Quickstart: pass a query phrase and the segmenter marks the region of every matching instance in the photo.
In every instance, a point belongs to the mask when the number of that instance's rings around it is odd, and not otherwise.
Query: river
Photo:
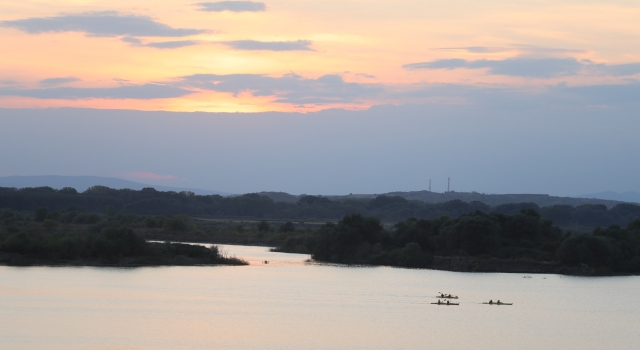
[[[128,268],[56,267],[0,267],[0,344],[2,349],[541,349],[638,349],[640,342],[640,333],[637,328],[640,320],[640,277],[580,277],[491,273],[465,273],[380,267],[351,267],[307,262],[308,256],[269,252],[263,247],[223,246],[226,253],[249,260],[250,266]],[[432,305],[438,292],[460,295],[459,306]],[[513,306],[482,305],[490,299],[512,302]]]

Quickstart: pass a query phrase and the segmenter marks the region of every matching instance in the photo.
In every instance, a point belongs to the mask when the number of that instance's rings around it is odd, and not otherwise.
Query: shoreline
[[[0,252],[0,266],[25,267],[29,266],[74,267],[124,267],[122,268],[173,266],[241,266],[248,265],[248,262],[239,258],[222,255],[212,256],[189,256],[189,252],[185,252],[167,256],[149,255],[87,259],[88,258],[66,259],[59,259],[43,258],[35,255],[5,252]]]
[[[434,256],[432,265],[422,268],[415,268],[400,266],[337,262],[311,259],[311,261],[321,264],[325,263],[349,266],[369,266],[373,267],[382,266],[398,268],[403,268],[458,272],[485,273],[554,274],[572,276],[637,276],[633,274],[623,274],[593,269],[586,266],[569,266],[555,261],[514,260],[493,258],[485,259],[474,257],[450,256]],[[158,267],[181,266],[242,266],[247,265],[243,258],[224,258],[227,262],[213,262],[182,256],[175,257],[169,261],[146,261],[145,257],[135,257],[123,258],[116,262],[105,262],[86,260],[49,261],[14,253],[0,252],[0,266],[23,267],[45,266],[50,267],[95,267],[118,268]],[[203,244],[249,246],[269,248],[269,252],[293,254],[300,254],[300,252],[291,252],[284,250],[279,247],[265,246],[253,244],[237,244],[205,242],[192,242],[172,241],[172,243],[198,245]]]
[[[640,276],[636,274],[611,273],[611,270],[600,274],[598,270],[583,266],[569,266],[554,262],[541,262],[522,260],[483,259],[464,257],[448,257],[436,256],[432,265],[425,267],[412,267],[389,265],[378,265],[362,263],[350,263],[326,261],[311,259],[311,262],[319,264],[332,264],[351,267],[389,267],[403,269],[428,270],[453,272],[472,273],[499,273],[522,274],[552,274],[568,276],[589,277]],[[288,253],[283,251],[277,251],[281,253]]]

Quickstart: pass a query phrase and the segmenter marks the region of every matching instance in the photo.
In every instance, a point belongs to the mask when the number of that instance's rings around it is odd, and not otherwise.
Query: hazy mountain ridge
[[[277,202],[282,202],[293,203],[297,202],[299,198],[304,195],[297,196],[299,195],[292,195],[288,193],[284,192],[275,192],[264,191],[262,192],[256,193],[262,196],[265,196]]]
[[[627,192],[623,192],[621,193],[613,191],[606,191],[604,192],[600,192],[596,193],[586,194],[578,196],[580,198],[593,198],[609,200],[615,200],[619,201],[640,203],[640,193],[631,191]]]
[[[640,203],[640,193],[634,192],[627,192],[621,193],[610,191],[588,194],[575,197],[562,197],[543,194],[487,194],[475,192],[433,192],[424,190],[403,192],[399,191],[380,194],[364,194],[332,195],[322,196],[333,200],[352,199],[372,199],[380,195],[393,196],[399,196],[409,200],[417,200],[429,203],[440,203],[458,199],[467,202],[479,201],[492,206],[510,203],[519,203],[530,202],[541,206],[565,205],[578,206],[586,204],[602,204],[610,208],[617,204],[625,202]],[[47,186],[56,189],[67,187],[72,187],[81,192],[92,186],[99,185],[117,189],[127,188],[137,190],[147,187],[152,187],[159,191],[172,191],[176,192],[189,191],[199,195],[233,195],[230,193],[199,189],[152,185],[116,178],[92,176],[68,176],[47,175],[43,176],[16,176],[0,177],[0,187],[14,187],[18,188]],[[294,195],[284,192],[265,191],[257,193],[279,202],[296,203],[302,195]]]
[[[172,191],[176,192],[189,191],[199,195],[230,195],[231,193],[216,191],[188,188],[152,185],[116,178],[92,176],[69,176],[46,175],[42,176],[16,176],[0,177],[0,187],[13,187],[18,188],[47,186],[58,190],[67,187],[75,188],[78,192],[83,192],[89,187],[98,185],[116,189],[122,189],[126,188],[136,190],[140,190],[146,187],[152,187],[159,191]]]
[[[332,200],[355,199],[372,199],[380,195],[393,196],[399,196],[409,200],[417,200],[429,203],[441,203],[453,200],[461,200],[465,202],[469,202],[478,201],[486,204],[492,206],[511,203],[525,203],[530,202],[542,207],[557,205],[565,205],[578,206],[588,204],[602,204],[610,208],[620,203],[633,201],[627,201],[593,198],[581,198],[552,196],[544,194],[486,194],[474,192],[445,192],[443,193],[425,191],[395,192],[390,192],[382,194],[352,194],[341,196],[324,196]],[[291,195],[281,192],[261,192],[260,195],[267,196],[275,201],[290,202],[296,202],[299,196]]]
[[[510,203],[516,203],[531,202],[541,206],[565,205],[578,206],[588,204],[602,204],[610,208],[624,201],[611,200],[594,198],[581,198],[553,196],[545,194],[486,194],[475,192],[450,192],[440,193],[425,191],[414,191],[410,192],[395,192],[385,193],[389,196],[400,196],[409,200],[420,200],[425,202],[434,203],[444,202],[457,199],[467,202],[478,201],[493,206]]]

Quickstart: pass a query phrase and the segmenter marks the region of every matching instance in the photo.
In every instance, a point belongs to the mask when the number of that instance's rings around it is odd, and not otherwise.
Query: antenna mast
[[[429,192],[431,192],[431,179],[429,179]]]
[[[447,192],[450,192],[450,178],[448,178],[448,185]]]

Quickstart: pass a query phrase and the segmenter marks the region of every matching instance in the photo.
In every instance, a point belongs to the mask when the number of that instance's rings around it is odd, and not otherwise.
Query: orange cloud
[[[382,103],[403,103],[402,99],[362,93],[351,100],[338,97],[355,93],[353,82],[386,87],[387,91],[406,90],[424,84],[506,85],[515,88],[541,88],[562,83],[577,85],[624,83],[637,66],[640,61],[640,46],[636,44],[640,29],[637,25],[640,7],[615,3],[582,3],[569,0],[547,1],[526,0],[507,4],[499,0],[441,2],[372,0],[365,3],[356,0],[296,1],[284,0],[228,2],[222,1],[188,3],[163,0],[141,0],[134,2],[120,0],[11,2],[0,0],[0,41],[4,45],[0,59],[0,106],[14,108],[77,107],[108,109],[232,112],[285,111],[305,111],[344,107],[355,110]],[[402,65],[463,60],[472,66],[511,63],[515,58],[590,61],[590,67],[613,67],[618,70],[599,69],[595,74],[554,74],[550,77],[486,74],[492,68],[436,69],[406,70]],[[170,84],[176,78],[197,75],[223,76],[227,81],[207,89],[188,88],[189,93],[158,84]],[[346,71],[369,75],[366,81],[352,75],[332,91],[322,85],[311,91],[308,86],[322,83],[318,78],[339,75]],[[231,76],[254,75],[241,89],[229,89]],[[295,88],[280,85],[292,71],[301,76]],[[152,89],[166,92],[148,99],[139,98],[141,91]],[[274,87],[265,87],[267,78],[257,79],[255,75],[274,78]],[[63,98],[60,93],[74,93],[74,99]]]

